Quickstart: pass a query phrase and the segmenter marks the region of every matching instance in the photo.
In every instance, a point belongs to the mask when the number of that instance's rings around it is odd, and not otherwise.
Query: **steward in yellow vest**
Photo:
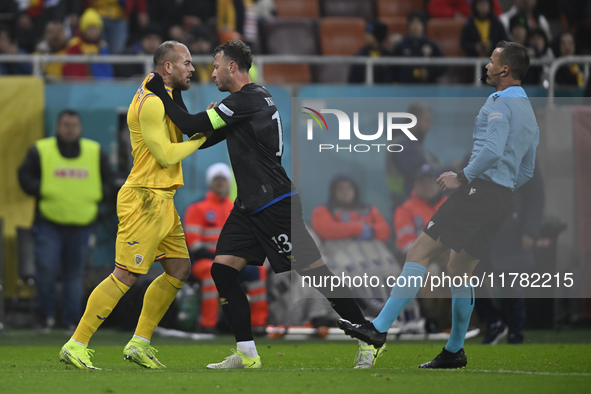
[[[66,110],[59,114],[56,133],[56,137],[44,138],[31,147],[18,172],[19,181],[24,191],[37,198],[37,207],[33,231],[34,235],[35,266],[36,272],[35,282],[38,294],[36,310],[37,319],[36,328],[39,333],[47,333],[56,322],[70,330],[74,328],[81,317],[82,307],[84,271],[90,249],[91,226],[97,218],[99,201],[112,194],[113,174],[107,156],[98,143],[81,137],[82,128],[79,113],[70,110]],[[56,321],[56,285],[60,268],[62,285],[61,322]]]
[[[19,169],[19,179],[21,186],[26,193],[38,198],[38,217],[59,225],[88,226],[96,220],[98,213],[98,204],[105,197],[105,193],[111,194],[113,175],[107,156],[98,143],[81,137],[81,126],[78,114],[72,111],[63,111],[58,122],[57,136],[41,139],[30,149],[25,160]]]

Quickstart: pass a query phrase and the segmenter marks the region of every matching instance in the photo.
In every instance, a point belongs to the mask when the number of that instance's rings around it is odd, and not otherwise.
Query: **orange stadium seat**
[[[400,33],[404,35],[408,34],[408,25],[406,17],[391,17],[387,18],[380,18],[380,21],[386,25],[388,29],[388,34],[396,33]]]
[[[316,21],[312,19],[292,19],[276,18],[278,19],[268,20],[264,23],[265,40],[264,44],[266,53],[272,54],[318,55],[318,41],[316,25]]]
[[[275,0],[275,8],[278,17],[285,18],[316,18],[320,17],[319,4],[319,0]]]
[[[346,17],[325,17],[320,20],[319,27],[320,51],[322,55],[335,56],[351,56],[357,54],[360,49],[365,45],[365,28],[366,24],[364,18]],[[348,81],[349,65],[326,65],[317,67],[317,76],[318,82],[329,83],[344,83]]]
[[[465,54],[461,48],[460,41],[461,32],[466,20],[461,19],[451,18],[433,18],[428,21],[427,26],[427,36],[439,44],[445,56],[464,56]]]
[[[375,19],[374,2],[369,0],[322,0],[323,17],[360,17],[369,23]]]
[[[316,32],[316,24],[315,20],[309,19],[288,19],[278,18],[278,19],[266,21],[264,26],[265,36],[265,51],[269,54],[314,55],[318,54],[318,40]],[[310,66],[306,64],[264,64],[263,71],[265,83],[309,83],[312,79]]]
[[[320,20],[319,27],[320,49],[321,54],[326,55],[341,55],[348,56],[355,55],[365,44],[365,22],[363,18],[349,17],[325,17]]]
[[[264,82],[268,84],[279,84],[302,83],[310,83],[312,80],[310,66],[306,64],[263,64]]]
[[[405,17],[412,11],[417,10],[425,11],[425,0],[377,0],[376,4],[377,10],[377,14],[378,18]]]

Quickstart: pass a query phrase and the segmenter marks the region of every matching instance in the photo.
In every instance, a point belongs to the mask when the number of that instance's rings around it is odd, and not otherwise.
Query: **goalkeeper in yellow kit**
[[[141,274],[147,273],[154,261],[159,261],[166,271],[151,283],[146,292],[140,317],[133,337],[124,349],[124,358],[147,368],[165,368],[155,357],[156,350],[149,345],[153,332],[189,275],[191,266],[182,226],[173,199],[176,189],[183,185],[181,161],[199,148],[207,138],[199,132],[183,143],[183,135],[166,115],[162,101],[145,88],[148,77],[142,83],[129,107],[127,118],[130,133],[134,165],[125,183],[118,194],[117,211],[119,222],[116,244],[116,262],[114,272],[97,286],[89,297],[85,312],[73,335],[60,351],[60,360],[81,369],[96,369],[90,359],[93,351],[87,348],[90,338]],[[161,75],[171,96],[176,97],[178,92],[189,89],[190,78],[194,69],[189,51],[185,45],[174,41],[168,41],[160,45],[154,56],[155,71]]]

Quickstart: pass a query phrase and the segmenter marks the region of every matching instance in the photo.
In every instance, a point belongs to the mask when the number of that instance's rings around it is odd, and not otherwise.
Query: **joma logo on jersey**
[[[338,131],[338,137],[339,141],[346,141],[351,140],[351,122],[349,117],[345,112],[335,109],[321,109],[320,112],[308,107],[303,107],[313,113],[303,112],[312,118],[307,120],[307,140],[313,140],[314,132],[314,120],[319,126],[322,131],[324,126],[328,132],[328,127],[325,118],[321,115],[326,113],[336,115],[339,124]],[[385,117],[386,119],[386,136],[388,141],[391,141],[395,130],[400,130],[412,141],[418,140],[409,129],[415,126],[417,122],[416,116],[410,113],[398,112],[387,112]],[[348,145],[342,146],[330,144],[319,144],[319,151],[336,149],[337,152],[341,150],[352,152],[369,152],[374,146],[379,153],[381,147],[390,152],[399,152],[403,150],[402,144],[393,144],[389,145],[383,144],[366,144]],[[363,134],[359,129],[359,112],[353,112],[353,132],[358,139],[365,141],[375,141],[382,137],[384,130],[384,112],[378,112],[378,131],[372,134]],[[410,123],[393,123],[401,119],[409,119]]]

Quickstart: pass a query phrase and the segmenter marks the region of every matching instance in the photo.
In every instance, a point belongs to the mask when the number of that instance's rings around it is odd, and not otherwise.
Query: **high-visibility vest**
[[[45,218],[57,224],[70,225],[89,225],[96,219],[98,212],[98,204],[102,199],[102,183],[100,171],[100,144],[94,141],[82,138],[80,140],[80,155],[75,158],[65,158],[60,154],[56,137],[51,137],[37,141],[36,146],[40,157],[41,175],[39,210]]]

